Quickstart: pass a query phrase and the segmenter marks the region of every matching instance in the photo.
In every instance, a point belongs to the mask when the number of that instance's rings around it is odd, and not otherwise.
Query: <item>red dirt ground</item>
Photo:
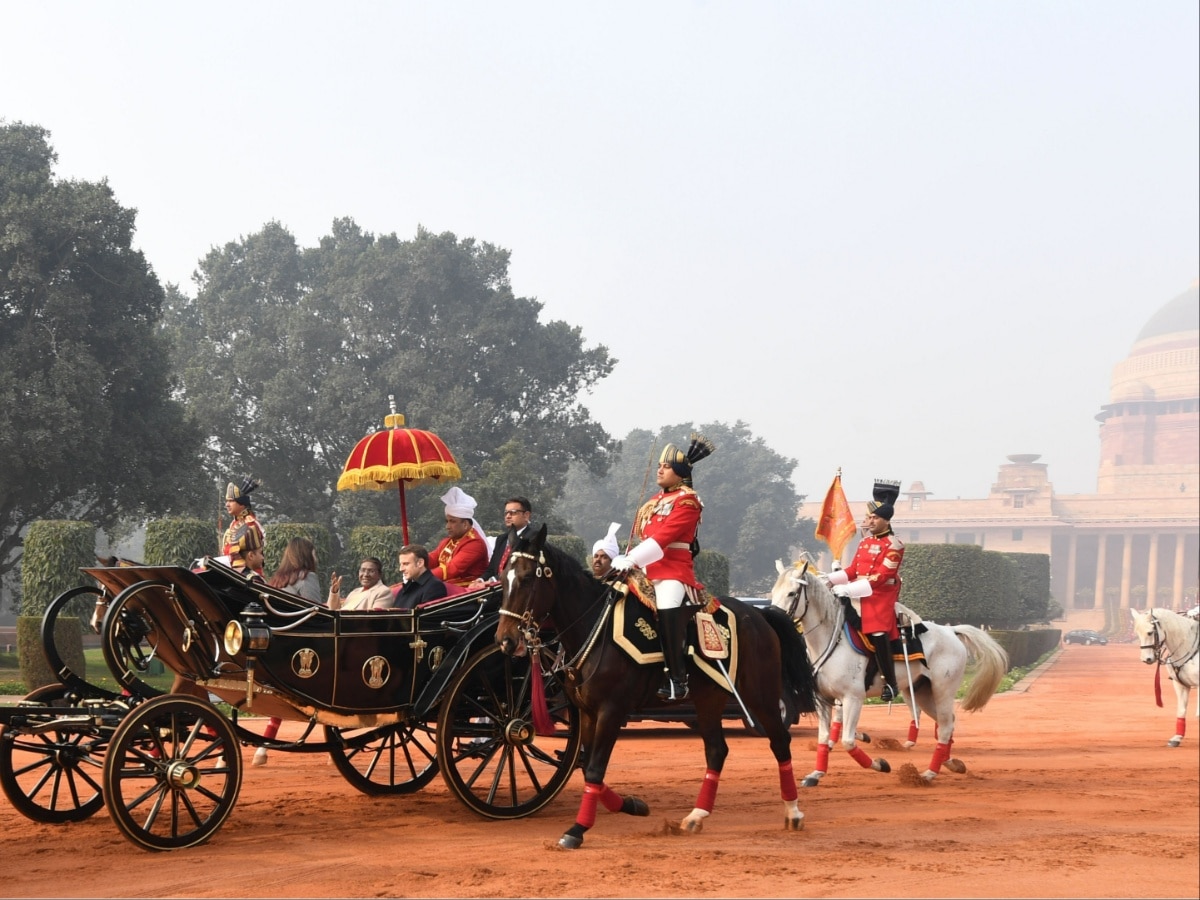
[[[1165,709],[1154,705],[1153,670],[1140,663],[1133,645],[1066,646],[1052,662],[978,713],[961,715],[953,754],[968,766],[965,775],[945,773],[930,786],[906,782],[902,769],[925,770],[933,747],[931,722],[914,750],[879,749],[905,736],[908,716],[901,708],[868,707],[862,727],[876,739],[867,751],[890,760],[893,774],[864,771],[838,749],[820,787],[800,791],[807,826],[799,833],[784,831],[775,767],[765,742],[731,722],[731,749],[713,815],[697,836],[668,833],[692,807],[704,769],[701,742],[683,726],[632,725],[617,745],[607,780],[619,791],[639,795],[651,805],[650,819],[604,813],[577,852],[549,849],[574,817],[583,784],[579,774],[546,810],[513,823],[482,820],[459,804],[438,779],[418,794],[381,799],[358,794],[321,756],[275,753],[265,768],[247,767],[238,803],[226,825],[205,846],[167,853],[148,853],[125,841],[104,810],[85,822],[55,827],[30,822],[0,797],[0,895],[11,897],[958,897],[1197,897],[1200,892],[1200,739],[1193,695],[1187,738],[1178,750],[1165,746],[1174,729],[1173,693],[1163,679]],[[815,722],[807,718],[792,730],[796,772],[803,777],[814,763]]]

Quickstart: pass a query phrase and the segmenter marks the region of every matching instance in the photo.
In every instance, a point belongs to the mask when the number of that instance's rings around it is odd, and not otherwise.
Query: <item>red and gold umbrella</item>
[[[360,440],[349,455],[336,486],[338,490],[385,490],[394,482],[398,486],[404,543],[409,544],[405,491],[405,484],[453,481],[461,477],[461,470],[444,442],[432,432],[404,427],[404,416],[397,413],[393,395],[388,395],[391,412],[384,420],[386,428],[368,435]]]

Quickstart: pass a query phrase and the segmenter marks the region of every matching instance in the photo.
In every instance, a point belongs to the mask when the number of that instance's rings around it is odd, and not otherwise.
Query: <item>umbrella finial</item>
[[[390,414],[385,419],[385,426],[393,428],[399,428],[404,426],[405,422],[405,417],[397,412],[397,408],[393,394],[389,394],[388,398],[390,409]]]

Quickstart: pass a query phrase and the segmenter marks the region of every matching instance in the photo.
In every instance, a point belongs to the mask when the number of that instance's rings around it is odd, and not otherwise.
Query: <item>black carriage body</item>
[[[95,568],[83,570],[105,586],[132,627],[144,630],[146,648],[168,668],[195,681],[236,709],[263,715],[343,726],[395,722],[430,714],[453,666],[495,622],[499,599],[495,590],[454,596],[416,610],[334,611],[246,577],[210,559],[205,569],[196,571],[178,567]],[[225,646],[226,629],[241,629],[243,646],[231,655]],[[249,637],[255,627],[267,630],[266,648],[248,652]],[[247,698],[253,668],[253,699]]]

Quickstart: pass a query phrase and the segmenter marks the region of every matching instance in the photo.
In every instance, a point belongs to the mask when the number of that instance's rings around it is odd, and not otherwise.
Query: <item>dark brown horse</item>
[[[595,820],[598,803],[613,812],[649,816],[647,804],[633,796],[622,797],[605,784],[605,774],[619,733],[632,711],[661,704],[655,695],[663,675],[661,665],[637,663],[614,639],[612,624],[621,586],[595,579],[580,563],[546,542],[545,525],[531,539],[521,540],[510,554],[502,579],[504,595],[495,641],[509,654],[540,653],[544,668],[562,679],[568,698],[580,709],[585,789],[575,822],[558,841],[559,848],[577,849]],[[760,611],[731,598],[720,598],[720,604],[729,612],[739,649],[734,680],[739,698],[767,738],[778,765],[785,829],[800,830],[803,826],[790,754],[790,733],[780,711],[786,706],[806,713],[815,710],[812,678],[802,641],[785,615],[772,621]],[[697,713],[697,729],[704,742],[707,769],[694,809],[680,822],[682,832],[698,832],[713,808],[721,772],[729,750],[721,720],[731,692],[702,672],[694,657],[689,657],[691,695]],[[559,665],[541,645],[542,633],[556,633],[566,657]],[[631,595],[624,603],[640,603]],[[649,619],[653,612],[642,607]]]

